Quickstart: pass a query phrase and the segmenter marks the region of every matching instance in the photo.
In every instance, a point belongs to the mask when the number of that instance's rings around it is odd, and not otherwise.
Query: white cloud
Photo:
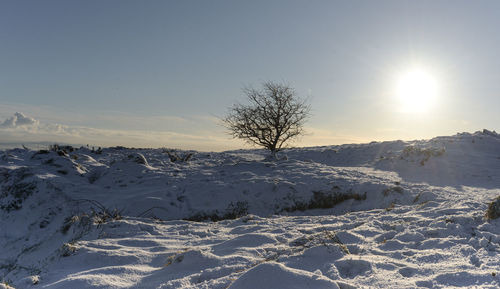
[[[122,113],[106,113],[100,112],[98,116],[94,115],[84,115],[80,113],[71,114],[53,111],[50,116],[47,110],[30,108],[29,113],[35,115],[40,115],[40,119],[32,117],[20,112],[10,115],[4,108],[3,113],[4,120],[0,120],[0,143],[10,143],[18,146],[29,143],[66,143],[64,144],[99,146],[105,147],[110,146],[145,147],[164,147],[205,151],[219,151],[253,147],[240,140],[231,139],[222,126],[216,124],[220,121],[214,116],[191,116],[187,117],[165,116],[135,116]],[[305,127],[306,135],[289,145],[296,146],[311,146],[366,142],[370,139],[363,139],[342,131],[331,132],[331,130],[312,127]],[[87,119],[92,119],[91,123]]]
[[[229,140],[227,136],[222,131],[214,130],[187,130],[183,133],[169,131],[141,129],[137,126],[132,129],[109,129],[51,123],[43,122],[22,113],[16,112],[13,116],[9,117],[0,123],[0,140],[4,142],[21,144],[35,142],[43,142],[66,143],[78,145],[83,145],[88,144],[92,146],[115,146],[119,145],[137,147],[168,147],[184,149],[211,150],[218,150],[236,149],[242,145],[236,141]],[[158,117],[153,117],[152,121],[158,121]],[[141,119],[142,124],[146,123],[146,119]],[[194,123],[198,120],[190,120]]]
[[[35,118],[28,117],[22,113],[18,112],[16,112],[12,117],[8,118],[3,122],[0,125],[0,127],[9,128],[13,128],[25,126],[37,126],[40,122],[34,119]]]

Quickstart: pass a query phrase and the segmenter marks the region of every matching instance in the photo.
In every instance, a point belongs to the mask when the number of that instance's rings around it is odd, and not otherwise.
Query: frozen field
[[[107,148],[101,151],[61,148],[48,151],[17,149],[0,151],[0,288],[327,288],[500,288],[500,219],[488,220],[485,215],[489,203],[500,195],[500,135],[486,130],[472,134],[465,133],[422,141],[375,142],[368,144],[289,149],[279,155],[278,160],[266,158],[266,152],[259,150],[246,150],[217,153],[155,149]]]

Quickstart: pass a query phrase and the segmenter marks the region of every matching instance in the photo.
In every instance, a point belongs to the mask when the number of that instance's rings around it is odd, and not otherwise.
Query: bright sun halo
[[[414,113],[421,113],[429,110],[436,98],[437,94],[437,84],[435,78],[429,73],[421,69],[414,69],[402,74],[397,81],[396,92],[396,96],[400,103],[400,107],[403,112]]]

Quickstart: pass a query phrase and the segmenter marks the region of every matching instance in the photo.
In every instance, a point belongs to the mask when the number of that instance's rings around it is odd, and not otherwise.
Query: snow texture
[[[276,159],[267,158],[266,152],[259,150],[243,150],[218,153],[156,149],[131,149],[117,147],[94,151],[86,148],[54,147],[50,150],[11,149],[0,152],[0,288],[347,288],[500,288],[500,219],[487,218],[488,205],[500,195],[500,134],[484,131],[410,142],[398,141],[351,145],[288,149]]]

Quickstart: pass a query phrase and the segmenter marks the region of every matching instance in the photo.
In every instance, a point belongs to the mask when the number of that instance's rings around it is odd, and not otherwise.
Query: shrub
[[[393,187],[387,188],[382,192],[384,196],[387,196],[394,192],[396,193],[403,194],[403,188],[399,186],[397,186]]]
[[[168,155],[171,162],[186,162],[190,160],[194,154],[192,153],[187,153],[181,156],[174,151],[172,150],[164,150],[164,152]]]
[[[57,144],[52,144],[54,145],[50,145],[48,149],[49,151],[56,152],[60,155],[65,154],[67,154],[71,152],[75,151],[75,148],[69,145],[61,146]]]
[[[96,211],[92,211],[91,215],[94,222],[94,224],[103,224],[109,221],[120,220],[122,219],[122,210],[115,209],[111,210],[105,209],[106,210]]]
[[[61,248],[60,250],[61,252],[61,256],[66,257],[70,256],[76,252],[77,251],[77,247],[75,246],[74,242],[70,243],[64,243]]]
[[[247,201],[238,201],[235,203],[231,202],[228,206],[223,214],[221,214],[216,210],[210,213],[202,212],[194,215],[185,219],[185,220],[199,222],[205,221],[209,220],[215,222],[219,221],[224,220],[236,219],[244,216],[248,214],[248,210],[249,206]]]
[[[308,203],[297,201],[295,202],[294,206],[285,208],[283,210],[288,212],[299,211],[303,211],[313,209],[325,209],[332,208],[338,204],[350,199],[359,200],[366,200],[366,192],[362,195],[349,190],[345,194],[337,190],[341,188],[335,186],[333,191],[329,192],[317,191],[313,191],[313,196]]]
[[[61,229],[62,232],[65,233],[70,229],[72,225],[77,223],[84,227],[90,227],[91,224],[98,225],[103,224],[109,221],[118,220],[122,219],[122,210],[105,208],[106,207],[97,201],[93,200],[85,199],[81,199],[79,200],[75,200],[75,202],[82,203],[86,203],[90,204],[90,213],[82,213],[66,218]]]
[[[321,191],[315,191],[311,200],[309,204],[309,209],[317,209],[315,208],[324,209],[331,208],[340,203],[346,200],[352,199],[357,200],[366,200],[366,192],[362,195],[350,191],[346,193],[334,192],[335,193],[328,192],[330,193],[325,193]]]
[[[416,158],[421,160],[418,161],[421,166],[424,166],[427,161],[432,157],[436,157],[444,155],[445,151],[446,151],[444,147],[440,149],[436,148],[422,148],[411,145],[404,148],[401,154],[400,159]]]
[[[36,191],[37,187],[35,182],[26,180],[30,177],[34,175],[31,170],[27,168],[19,168],[9,172],[7,171],[3,172],[3,177],[6,184],[1,187],[0,200],[0,209],[6,210],[8,212],[21,209],[24,201]]]
[[[486,214],[486,218],[490,220],[499,218],[500,216],[500,196],[499,196],[491,202],[490,203],[487,210]]]
[[[146,159],[143,154],[139,153],[135,153],[128,155],[127,159],[131,160],[136,163],[144,165],[149,165]]]

